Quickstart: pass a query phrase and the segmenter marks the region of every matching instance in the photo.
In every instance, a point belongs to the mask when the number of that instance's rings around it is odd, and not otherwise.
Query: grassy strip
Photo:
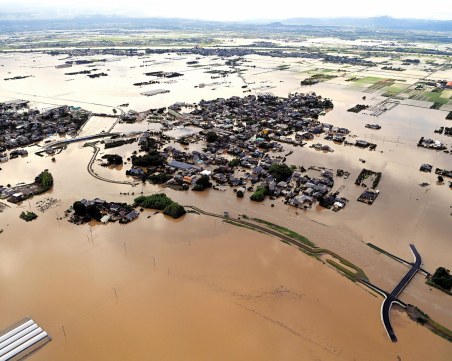
[[[408,315],[412,320],[422,324],[422,325],[426,326],[429,330],[452,343],[452,331],[440,324],[430,318],[427,314],[417,307],[412,305],[408,305],[406,311]]]
[[[444,338],[450,342],[452,342],[452,331],[438,323],[430,318],[428,318],[427,323],[431,328],[432,332]]]
[[[273,230],[300,243],[298,245],[298,249],[307,254],[313,257],[317,257],[324,253],[328,254],[337,259],[344,265],[355,270],[356,274],[347,270],[352,275],[354,282],[361,279],[368,280],[368,278],[364,271],[342,257],[335,253],[326,249],[319,248],[305,237],[284,227],[279,226],[267,221],[255,218],[252,219],[256,222],[264,224]],[[227,219],[223,216],[203,211],[197,207],[191,206],[186,206],[201,213],[223,219],[227,223],[259,232],[265,234],[269,234],[261,230],[254,228],[251,222],[249,225],[238,222],[228,218]],[[245,215],[240,215],[244,220],[249,218]],[[290,243],[287,239],[284,243]]]
[[[348,278],[354,282],[360,279],[368,280],[368,279],[363,270],[343,258],[335,253],[325,249],[318,248],[306,238],[288,229],[271,223],[266,221],[254,218],[254,221],[264,224],[273,229],[280,232],[289,237],[293,238],[302,242],[307,241],[314,246],[311,247],[305,244],[303,247],[299,246],[299,250],[309,255],[316,257],[323,253],[329,254],[340,261],[342,265],[333,260],[327,259],[326,262],[340,271]],[[431,331],[452,343],[452,331],[441,325],[433,320],[426,314],[416,307],[417,311],[422,315],[423,321]],[[240,227],[261,232],[259,233],[267,234],[262,231],[241,223],[237,223],[229,219],[223,219],[224,222]],[[389,253],[368,242],[368,246],[382,253],[395,257]],[[356,274],[344,267],[341,265],[346,266],[356,270]],[[223,217],[205,212],[206,214],[220,218],[225,218]],[[413,319],[412,312],[407,311],[411,319]],[[286,240],[281,240],[286,243],[290,243]],[[190,208],[197,209],[196,207],[192,207]],[[298,237],[302,238],[303,240],[299,239]],[[244,215],[241,216],[245,219]],[[199,211],[205,213],[199,209]]]
[[[339,260],[343,265],[353,269],[357,272],[354,274],[349,270],[346,271],[350,272],[353,276],[354,280],[360,280],[360,279],[368,281],[369,280],[367,276],[363,270],[345,259],[337,254],[331,251],[324,249],[318,250],[324,253],[326,253]]]
[[[252,220],[258,223],[264,224],[270,228],[279,232],[298,241],[299,241],[308,246],[314,248],[318,248],[315,244],[305,237],[289,229],[257,218],[253,218]]]
[[[371,243],[367,243],[368,246],[379,252],[388,256],[389,257],[397,259],[399,257],[397,257],[381,248]]]
[[[334,267],[340,271],[345,274],[345,276],[354,282],[356,282],[357,281],[356,276],[356,274],[352,272],[348,269],[342,266],[333,260],[327,259],[326,262]]]
[[[253,221],[264,224],[270,228],[296,240],[309,247],[304,250],[306,254],[307,253],[313,256],[317,256],[324,253],[328,254],[337,259],[345,266],[353,269],[357,272],[354,273],[347,269],[348,273],[344,271],[349,276],[353,278],[353,282],[359,279],[369,280],[367,276],[363,270],[332,251],[326,250],[328,249],[318,248],[315,244],[305,237],[291,230],[281,226],[276,225],[270,222],[255,218],[253,218]],[[344,268],[340,266],[340,265],[336,263],[339,267]]]
[[[254,231],[256,231],[263,234],[268,235],[265,232],[258,230],[246,225],[239,223],[235,222],[231,220],[224,219],[223,222],[226,223],[239,227],[247,229]]]
[[[452,295],[452,292],[448,290],[444,289],[441,287],[432,282],[433,281],[428,280],[427,279],[426,284],[432,287],[436,288],[449,295]]]
[[[342,264],[355,270],[356,274],[353,273],[347,270],[355,282],[358,278],[359,279],[369,280],[367,276],[363,270],[332,251],[326,250],[328,249],[318,248],[315,244],[305,237],[291,230],[281,226],[276,225],[270,222],[255,218],[252,219],[255,221],[264,224],[270,228],[296,240],[309,247],[310,249],[306,248],[304,252],[316,256],[325,253],[330,255],[335,258],[339,260]]]

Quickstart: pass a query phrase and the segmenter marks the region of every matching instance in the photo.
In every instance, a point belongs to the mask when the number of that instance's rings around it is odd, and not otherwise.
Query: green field
[[[377,82],[385,80],[385,78],[378,77],[374,77],[368,76],[370,77],[366,77],[359,79],[353,81],[354,84],[363,85],[369,85],[377,83]]]
[[[312,69],[307,71],[304,71],[309,74],[313,74],[326,73],[335,72],[338,70],[334,69],[318,68],[314,68],[316,69]]]
[[[452,103],[452,101],[448,98],[442,97],[443,93],[433,92],[424,92],[421,97],[416,97],[416,100],[421,100],[433,102],[435,103],[446,104]]]
[[[399,93],[403,91],[404,87],[399,86],[395,85],[393,85],[384,89],[385,91],[386,92],[382,95],[388,97],[392,97],[399,94]]]

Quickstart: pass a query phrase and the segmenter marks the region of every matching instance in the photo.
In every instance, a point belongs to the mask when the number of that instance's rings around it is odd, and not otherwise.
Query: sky
[[[207,0],[13,0],[0,0],[0,18],[35,17],[41,18],[70,17],[87,14],[121,15],[132,17],[169,17],[229,21],[256,20],[278,20],[299,17],[358,17],[389,16],[397,18],[412,18],[452,20],[452,0],[432,0],[428,1],[407,0],[323,0],[319,1],[287,0],[268,1],[264,0],[227,0],[223,1]]]

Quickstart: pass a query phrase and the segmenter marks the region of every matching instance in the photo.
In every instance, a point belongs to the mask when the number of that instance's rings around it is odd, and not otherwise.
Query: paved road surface
[[[406,306],[401,302],[397,298],[403,290],[408,284],[417,272],[420,271],[422,262],[421,257],[414,245],[410,244],[410,247],[414,257],[414,261],[411,265],[411,268],[393,290],[391,293],[387,293],[387,292],[367,282],[362,281],[367,285],[383,295],[385,299],[382,304],[381,309],[381,318],[384,326],[388,335],[392,342],[397,342],[397,338],[390,322],[390,311],[393,303],[397,303],[402,306]]]

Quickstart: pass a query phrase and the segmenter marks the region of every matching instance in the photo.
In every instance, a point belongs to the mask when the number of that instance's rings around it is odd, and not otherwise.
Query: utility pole
[[[62,331],[64,335],[65,339],[66,343],[67,341],[67,336],[65,330],[64,325],[62,325]]]

